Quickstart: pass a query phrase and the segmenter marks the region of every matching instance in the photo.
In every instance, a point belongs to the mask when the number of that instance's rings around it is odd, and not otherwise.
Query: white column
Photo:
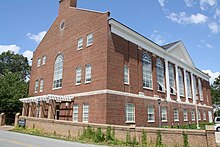
[[[165,60],[165,67],[166,81],[166,88],[167,100],[171,100],[170,95],[170,89],[169,76],[169,71],[168,62],[169,61]]]
[[[192,72],[191,75],[191,82],[192,92],[193,104],[196,104],[196,97],[194,87],[194,80]]]
[[[176,90],[177,97],[177,101],[180,102],[181,101],[180,97],[179,88],[179,82],[178,71],[178,67],[179,66],[175,65],[176,79],[176,86],[177,92]]]
[[[189,102],[188,97],[188,90],[187,83],[186,74],[186,70],[184,68],[184,80],[185,90],[185,94],[186,102],[188,103]]]

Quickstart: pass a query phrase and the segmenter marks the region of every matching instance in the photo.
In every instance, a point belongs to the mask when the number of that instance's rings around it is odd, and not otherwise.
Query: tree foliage
[[[30,72],[30,67],[28,63],[28,59],[21,55],[12,53],[14,52],[5,52],[0,55],[0,113],[3,112],[7,115],[13,115],[18,112],[20,112],[22,107],[22,103],[18,99],[23,98],[28,96],[28,90],[29,82],[27,82]]]
[[[212,100],[213,104],[217,104],[220,103],[220,74],[215,80],[213,84],[211,86],[211,90]]]

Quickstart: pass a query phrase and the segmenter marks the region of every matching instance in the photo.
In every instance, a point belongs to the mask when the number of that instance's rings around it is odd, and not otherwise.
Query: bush
[[[143,129],[142,132],[142,144],[145,145],[147,144],[147,140],[146,133]]]

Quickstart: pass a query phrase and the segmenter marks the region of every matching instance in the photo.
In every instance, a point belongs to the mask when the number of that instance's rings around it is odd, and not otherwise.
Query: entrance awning
[[[55,100],[56,102],[60,102],[65,101],[65,102],[69,101],[69,102],[75,97],[69,96],[57,95],[47,94],[49,95],[38,96],[26,98],[18,99],[22,102],[25,103],[29,103],[34,102],[36,103],[40,101],[44,101],[49,102],[49,100]]]

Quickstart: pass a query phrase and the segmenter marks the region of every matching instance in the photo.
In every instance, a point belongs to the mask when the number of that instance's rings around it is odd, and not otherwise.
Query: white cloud
[[[211,78],[210,77],[210,82],[212,85],[215,80],[215,78],[217,78],[220,74],[220,72],[213,72],[210,70],[201,70],[205,73],[208,74]]]
[[[216,22],[211,22],[213,23],[208,24],[208,26],[212,33],[216,34],[220,31],[220,27],[219,26]]]
[[[220,20],[220,8],[217,8],[214,16],[215,19],[219,18]]]
[[[208,43],[205,45],[209,48],[213,48],[214,47],[210,44]]]
[[[182,24],[199,24],[206,23],[208,19],[208,17],[204,15],[199,13],[195,14],[190,15],[192,16],[187,16],[185,12],[179,12],[179,14],[175,13],[170,13],[170,15],[166,17],[169,19],[173,21],[174,22]]]
[[[41,31],[43,32],[39,32],[37,35],[29,33],[26,35],[29,39],[33,40],[37,43],[40,43],[41,39],[42,40],[46,33],[46,31]]]
[[[161,7],[164,7],[165,5],[165,0],[158,0],[158,2],[159,2]]]
[[[207,6],[213,6],[217,5],[217,0],[200,0],[200,6],[201,10],[206,10],[207,8]]]
[[[16,53],[16,54],[19,53],[20,47],[16,45],[0,45],[0,54],[4,52],[10,51]]]
[[[154,30],[154,33],[150,35],[150,39],[151,39],[155,42],[160,45],[164,45],[165,43],[165,37],[163,36],[167,36],[166,33],[160,34],[158,33],[161,33],[157,30]]]
[[[197,3],[193,0],[184,0],[185,3],[187,7],[192,7]]]
[[[31,60],[33,56],[33,51],[27,50],[23,53],[23,56],[28,58],[29,64],[32,65],[32,60]]]

